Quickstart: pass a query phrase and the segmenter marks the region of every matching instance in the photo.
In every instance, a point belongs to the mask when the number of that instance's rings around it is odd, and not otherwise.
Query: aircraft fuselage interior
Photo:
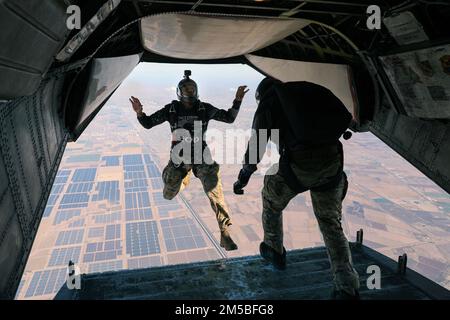
[[[315,79],[327,87],[327,80],[340,84],[331,88],[344,101],[355,121],[354,132],[371,132],[443,189],[450,193],[450,32],[450,3],[444,0],[358,0],[352,1],[306,0],[262,1],[240,0],[169,1],[159,0],[0,0],[0,294],[0,298],[13,299],[28,259],[66,144],[77,140],[116,90],[139,63],[247,64],[261,73],[283,81],[314,80],[315,68],[329,71],[330,79]]]

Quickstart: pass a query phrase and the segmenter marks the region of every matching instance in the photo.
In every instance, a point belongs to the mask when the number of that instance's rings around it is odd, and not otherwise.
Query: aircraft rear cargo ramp
[[[81,276],[81,290],[68,290],[66,286],[62,287],[54,299],[79,299],[83,300],[114,299],[161,299],[165,300],[176,299],[180,300],[215,299],[226,300],[230,299],[259,300],[295,299],[316,300],[329,299],[332,291],[332,277],[325,247],[287,251],[287,268],[283,271],[277,271],[259,256],[254,256],[230,259],[129,271],[109,272]],[[367,247],[355,243],[352,247],[354,266],[360,276],[360,297],[365,300],[411,300],[450,299],[450,291],[438,285],[409,269],[402,270],[395,261],[391,260]],[[368,289],[367,280],[372,273],[370,266],[380,266],[381,276],[380,289]]]

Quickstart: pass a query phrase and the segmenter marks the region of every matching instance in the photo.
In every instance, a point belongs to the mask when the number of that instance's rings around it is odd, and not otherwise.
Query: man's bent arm
[[[258,108],[254,116],[252,126],[252,133],[244,157],[243,164],[243,168],[247,171],[252,173],[257,170],[257,165],[262,159],[265,153],[267,144],[270,137],[270,133],[271,125],[268,116],[267,111],[260,111]]]
[[[208,116],[209,119],[227,123],[233,123],[238,115],[239,111],[242,101],[235,99],[231,108],[227,110],[221,109],[219,109],[209,104],[208,103],[208,108],[207,112]]]
[[[149,129],[166,121],[168,121],[168,112],[167,107],[165,107],[148,116],[144,113],[143,112],[137,115],[137,118],[139,122],[144,128]]]
[[[264,155],[270,134],[269,130],[271,127],[270,118],[267,109],[260,108],[260,105],[254,115],[252,127],[252,133],[245,154],[242,168],[239,173],[237,181],[233,185],[233,190],[235,194],[242,194],[244,193],[243,189],[248,183],[251,176],[257,169],[257,164],[260,162]],[[266,130],[265,134],[260,135],[260,129]]]

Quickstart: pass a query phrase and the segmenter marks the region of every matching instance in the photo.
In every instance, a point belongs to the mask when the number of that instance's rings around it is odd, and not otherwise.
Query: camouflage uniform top
[[[283,116],[284,116],[280,109],[275,106],[276,101],[273,96],[270,96],[260,102],[255,113],[252,124],[252,132],[244,158],[243,167],[249,172],[253,172],[257,170],[257,163],[260,162],[264,155],[268,141],[271,137],[271,129],[280,129],[280,134],[279,141],[273,141],[278,142],[277,147],[278,151],[282,150],[285,142],[282,136],[285,127],[281,125],[284,121]],[[252,153],[256,151],[256,163],[250,163],[250,153]],[[259,129],[267,129],[267,135],[259,135]],[[251,150],[251,146],[255,146],[256,150]],[[265,140],[261,140],[262,137]]]
[[[194,121],[204,121],[203,134],[206,133],[208,123],[210,120],[214,120],[227,123],[233,123],[238,114],[241,103],[241,101],[234,100],[232,107],[227,110],[219,109],[208,103],[197,100],[193,107],[188,109],[183,106],[181,102],[175,100],[171,103],[166,105],[161,109],[149,116],[144,113],[141,117],[138,117],[139,122],[144,128],[149,129],[166,121],[171,122],[171,107],[175,108],[176,117],[174,127],[171,123],[171,130],[172,132],[178,129],[186,129],[191,132],[194,127]],[[202,120],[199,110],[202,106],[204,109],[204,115]]]

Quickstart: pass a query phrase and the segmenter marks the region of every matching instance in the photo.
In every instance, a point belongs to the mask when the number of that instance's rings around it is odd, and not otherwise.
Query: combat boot
[[[229,232],[228,228],[222,231],[221,230],[221,235],[220,246],[222,247],[227,251],[237,250],[238,248],[238,247],[234,241],[232,239]]]
[[[260,253],[263,258],[267,261],[272,263],[273,266],[277,269],[282,270],[286,269],[286,251],[284,247],[283,248],[283,254],[281,254],[277,252],[272,248],[263,242],[261,242],[260,247]]]

